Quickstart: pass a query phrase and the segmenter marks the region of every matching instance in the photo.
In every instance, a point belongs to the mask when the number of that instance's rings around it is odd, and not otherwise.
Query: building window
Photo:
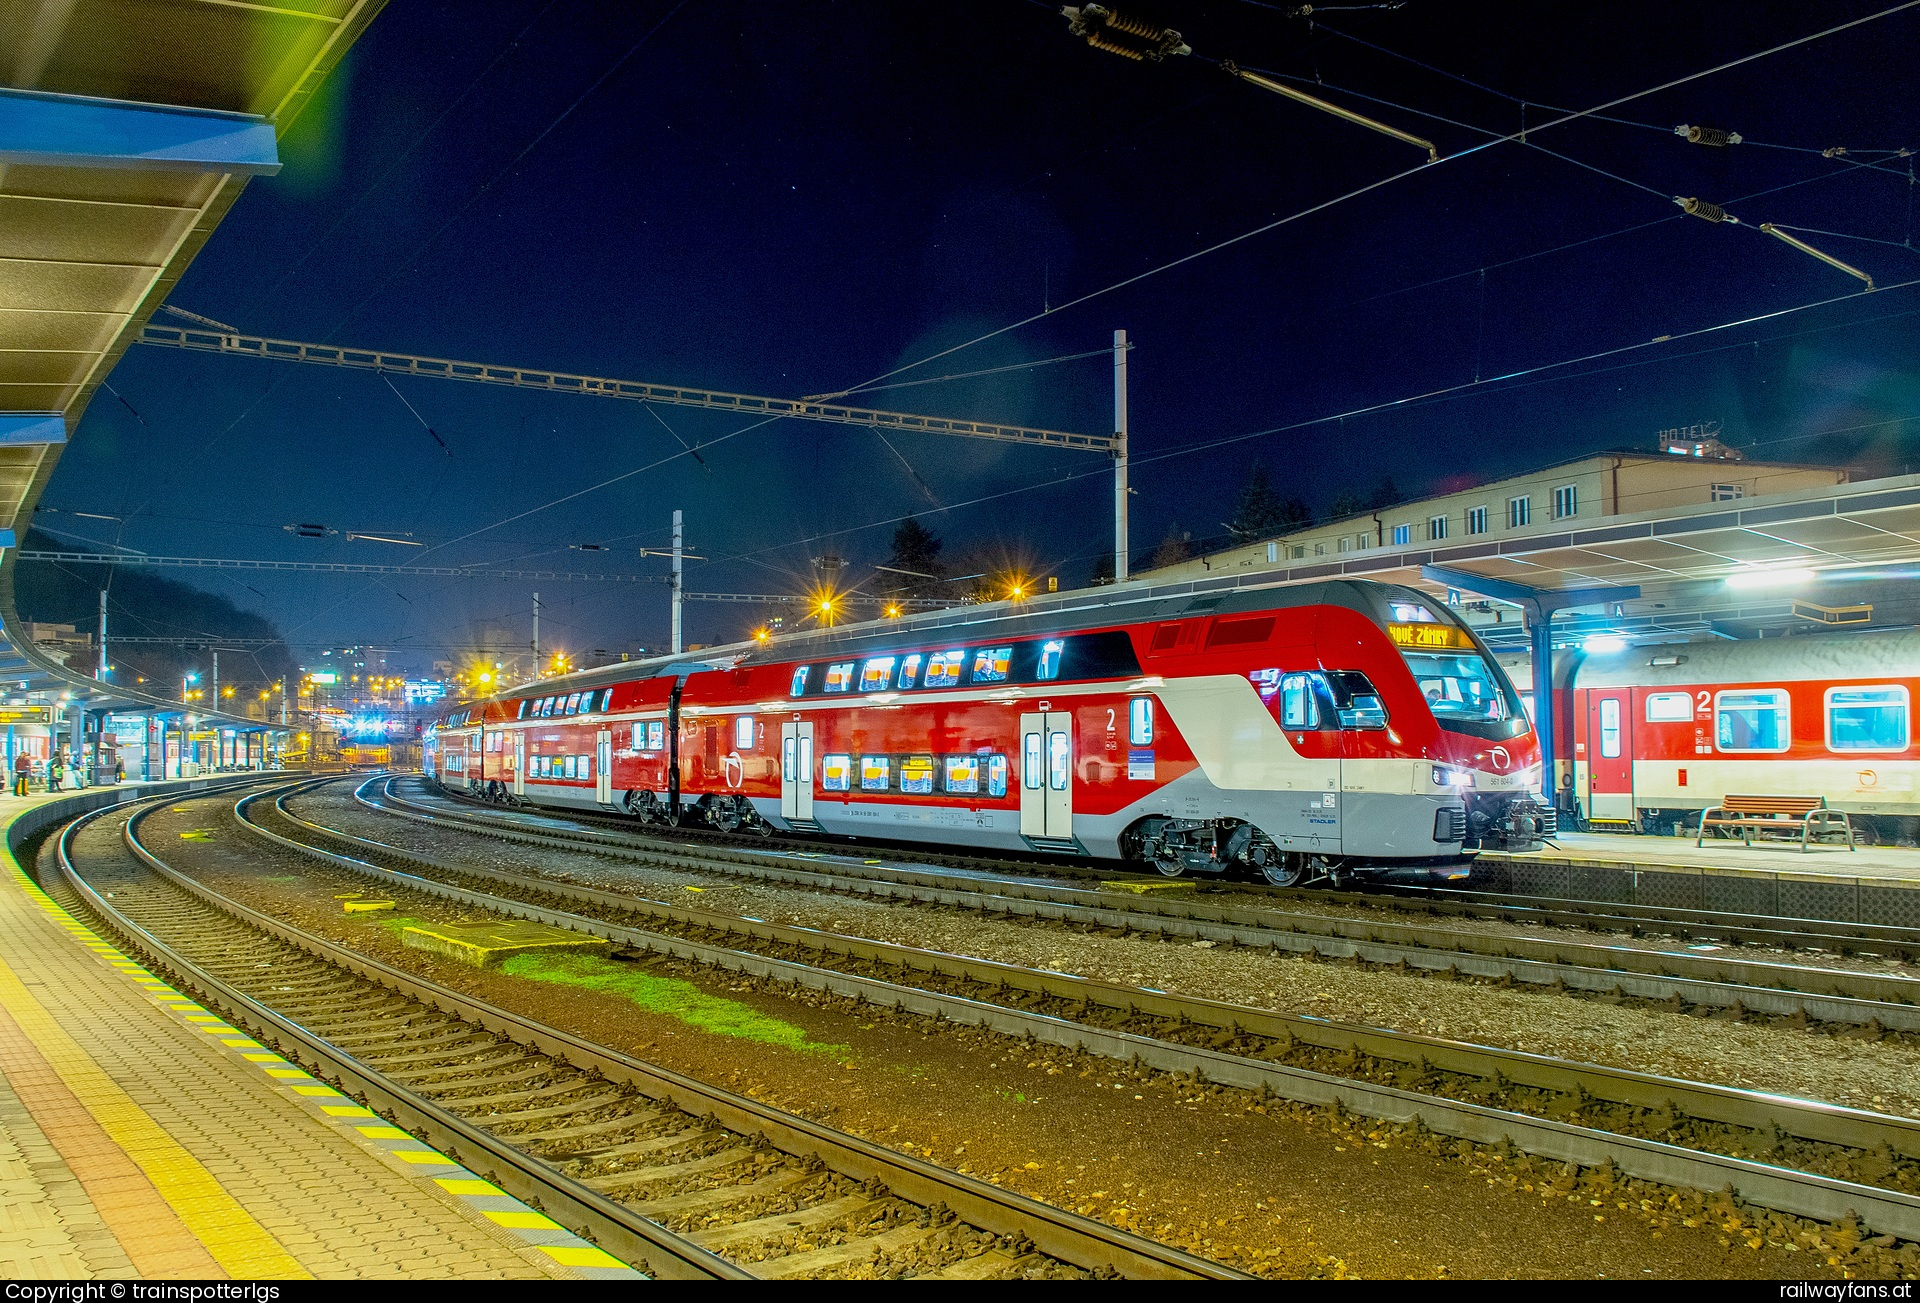
[[[1351,550],[1352,543],[1350,538],[1346,536],[1342,536],[1337,543],[1337,550],[1342,553]]]
[[[1488,508],[1483,506],[1470,509],[1466,514],[1466,532],[1470,535],[1480,535],[1488,532]]]
[[[1444,541],[1448,535],[1448,516],[1433,516],[1428,520],[1428,536],[1430,541]]]
[[[1326,548],[1324,543],[1315,543],[1313,546],[1315,556],[1326,556]]]
[[[1737,483],[1719,483],[1710,485],[1710,501],[1717,502],[1735,501],[1744,498],[1744,486]]]
[[[1553,492],[1553,518],[1557,520],[1570,518],[1578,515],[1578,493],[1577,484],[1557,487]]]
[[[1510,529],[1522,528],[1529,525],[1531,516],[1530,496],[1524,495],[1510,498],[1507,504],[1506,526]]]
[[[1395,525],[1392,529],[1392,541],[1397,546],[1408,545],[1411,541],[1411,525]]]
[[[1280,544],[1269,542],[1266,547],[1266,559],[1268,564],[1275,564],[1279,559],[1279,550]]]
[[[1291,547],[1289,555],[1291,559],[1303,559],[1307,554],[1306,545],[1295,545]]]
[[[1364,533],[1356,536],[1355,542],[1357,550],[1365,550],[1371,547],[1373,542],[1372,536]]]

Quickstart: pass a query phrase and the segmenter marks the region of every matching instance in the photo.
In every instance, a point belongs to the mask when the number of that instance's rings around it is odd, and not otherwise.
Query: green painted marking
[[[637,972],[630,966],[592,956],[557,954],[527,954],[508,959],[500,971],[516,977],[585,989],[621,997],[650,1012],[661,1013],[702,1031],[813,1053],[846,1055],[849,1046],[811,1042],[805,1029],[767,1015],[745,1004],[705,993],[688,981]]]

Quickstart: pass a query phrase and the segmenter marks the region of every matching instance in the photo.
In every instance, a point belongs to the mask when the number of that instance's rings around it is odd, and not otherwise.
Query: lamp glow
[[[1786,568],[1757,568],[1736,572],[1725,577],[1727,586],[1734,589],[1752,589],[1787,586],[1808,583],[1816,578],[1815,571],[1805,568],[1790,567]]]
[[[1596,635],[1583,640],[1582,649],[1589,654],[1605,654],[1625,650],[1629,644],[1625,638],[1612,635]]]

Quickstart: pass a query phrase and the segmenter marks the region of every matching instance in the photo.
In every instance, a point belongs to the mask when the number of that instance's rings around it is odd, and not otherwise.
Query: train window
[[[1162,624],[1156,629],[1151,646],[1151,651],[1158,653],[1173,650],[1179,642],[1183,626],[1177,622]]]
[[[875,692],[887,689],[892,678],[893,670],[897,658],[893,656],[871,658],[863,664],[860,677],[860,691],[865,692]]]
[[[577,760],[575,756],[570,755],[563,758],[563,778],[572,779],[576,777]]]
[[[1428,607],[1422,603],[1406,601],[1390,602],[1390,620],[1395,623],[1415,623],[1436,624],[1442,622],[1436,618]]]
[[[550,717],[555,713],[556,705],[560,699],[556,697],[543,698],[541,713],[543,717]]]
[[[1065,644],[1060,640],[1053,640],[1042,643],[1035,671],[1035,678],[1040,681],[1051,681],[1059,676],[1062,655]]]
[[[1621,755],[1621,704],[1618,698],[1605,698],[1600,704],[1599,750],[1602,758],[1613,759]]]
[[[983,683],[1004,682],[1008,677],[1012,647],[979,648],[974,655],[970,676],[971,683]]]
[[[917,685],[921,666],[924,659],[921,653],[911,653],[902,658],[895,686],[900,689],[911,689]]]
[[[1023,786],[1029,790],[1040,790],[1042,786],[1042,754],[1041,735],[1038,731],[1025,733],[1023,741]]]
[[[1064,731],[1050,731],[1047,740],[1047,767],[1049,787],[1055,791],[1067,791],[1071,774],[1071,748],[1069,735]]]
[[[526,714],[527,708],[529,703],[528,699],[521,699],[518,704],[516,719],[524,718]]]
[[[1149,697],[1136,697],[1129,700],[1129,743],[1133,746],[1150,746],[1154,737],[1154,700]]]
[[[1478,724],[1503,721],[1511,718],[1511,703],[1496,677],[1496,672],[1477,650],[1442,653],[1403,650],[1403,656],[1429,708],[1443,727],[1457,721]]]
[[[632,741],[631,746],[634,751],[642,751],[646,750],[647,723],[643,722],[636,722],[632,727]]]
[[[884,791],[889,790],[891,783],[892,757],[888,756],[863,756],[861,764],[861,790],[866,791]]]
[[[1791,744],[1789,700],[1786,690],[1722,691],[1715,696],[1715,746],[1721,752],[1786,752]]]
[[[850,790],[851,757],[844,754],[832,754],[822,756],[821,786],[823,790],[843,792]]]
[[[977,793],[979,789],[979,757],[972,755],[945,757],[945,791],[949,793]]]
[[[1659,722],[1687,722],[1692,720],[1694,715],[1693,695],[1688,692],[1651,693],[1646,700],[1646,721],[1650,723]]]
[[[907,756],[901,763],[901,792],[911,794],[930,794],[933,789],[934,764],[932,756]]]
[[[1281,677],[1282,708],[1281,721],[1283,728],[1290,730],[1318,730],[1321,726],[1320,694],[1315,691],[1314,676],[1306,674],[1292,674]]]
[[[568,716],[578,713],[581,708],[582,698],[585,694],[579,693],[572,693],[567,697],[565,711]]]
[[[826,671],[822,690],[828,693],[843,693],[849,690],[853,682],[854,661],[828,665]]]
[[[752,716],[740,716],[734,720],[734,749],[740,751],[750,750],[754,745],[755,722]]]
[[[793,671],[790,689],[790,697],[799,697],[804,694],[811,666],[797,666]]]
[[[958,685],[965,654],[964,650],[958,649],[930,655],[923,685],[931,689]]]
[[[1909,697],[1905,686],[1889,686],[1830,688],[1825,693],[1827,748],[1833,751],[1904,751],[1910,742]]]
[[[986,757],[988,795],[992,797],[1004,797],[1007,791],[1008,777],[1008,765],[1006,756],[999,754],[993,754]]]
[[[782,776],[784,782],[794,782],[797,778],[797,772],[795,760],[796,746],[796,739],[792,736],[788,736],[783,739]]]
[[[577,777],[584,780],[593,778],[592,759],[590,755],[578,756]]]
[[[604,712],[610,709],[613,688],[607,688],[602,694],[599,710]]]

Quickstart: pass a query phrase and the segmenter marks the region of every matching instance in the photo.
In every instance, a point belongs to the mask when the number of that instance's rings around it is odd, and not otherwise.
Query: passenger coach
[[[1252,868],[1278,884],[1390,867],[1460,875],[1477,849],[1537,850],[1553,819],[1538,801],[1539,753],[1516,692],[1467,627],[1415,589],[1342,581],[1196,597],[1121,589],[1035,609],[1010,603],[804,634],[684,658],[614,666],[539,683],[537,692],[465,706],[435,724],[425,750],[429,771],[444,784],[501,800],[618,810],[649,821],[699,817],[726,831],[786,831],[1143,860],[1170,875]]]

